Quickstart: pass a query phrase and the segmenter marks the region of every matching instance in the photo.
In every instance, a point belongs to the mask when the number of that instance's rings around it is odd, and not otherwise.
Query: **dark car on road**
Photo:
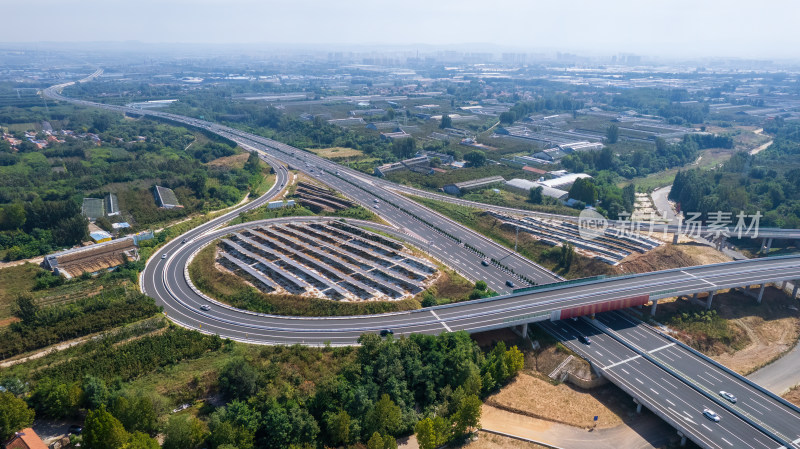
[[[515,285],[511,280],[507,280],[506,283],[507,286],[513,288],[515,287]]]
[[[580,342],[586,345],[590,345],[591,344],[591,340],[588,336],[580,335],[578,337],[579,342]]]
[[[393,331],[390,329],[384,329],[380,331],[380,335],[381,337],[385,337],[388,335],[393,335]]]

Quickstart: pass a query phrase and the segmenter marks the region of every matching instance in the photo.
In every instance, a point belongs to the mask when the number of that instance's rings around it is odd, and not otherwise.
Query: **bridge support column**
[[[678,244],[679,234],[680,233],[674,233],[673,238],[672,244]]]
[[[642,405],[638,400],[639,399],[634,398],[633,400],[636,405],[637,405],[636,409],[636,413],[639,414],[641,413]]]
[[[792,299],[796,299],[797,297],[798,290],[800,287],[800,282],[797,281],[799,280],[793,280],[794,287],[793,288],[792,295]]]
[[[677,433],[680,439],[680,446],[683,447],[685,446],[686,442],[686,437],[682,432],[678,431]]]
[[[713,298],[715,294],[715,290],[714,292],[713,290],[708,292],[708,296],[706,300],[706,309],[709,310],[710,310],[712,303]]]
[[[525,323],[521,325],[516,325],[511,327],[512,332],[516,333],[518,335],[523,338],[527,338],[528,323]]]
[[[757,303],[760,304],[762,300],[762,299],[766,284],[762,284],[759,291],[757,299]]]
[[[771,246],[773,242],[773,238],[766,238],[766,237],[762,239],[762,242],[761,253],[767,254],[771,248]]]
[[[655,316],[657,307],[658,301],[657,299],[653,300],[652,299],[652,304],[650,312],[651,316]]]

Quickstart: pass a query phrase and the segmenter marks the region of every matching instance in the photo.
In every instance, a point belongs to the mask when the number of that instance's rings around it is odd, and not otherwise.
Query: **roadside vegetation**
[[[0,148],[0,235],[0,258],[14,260],[32,257],[77,244],[88,238],[87,221],[81,214],[81,202],[84,197],[102,198],[110,192],[117,195],[122,216],[98,219],[98,225],[112,231],[112,220],[130,222],[132,231],[150,228],[195,214],[236,204],[248,192],[265,190],[266,167],[256,156],[246,158],[240,165],[212,164],[215,160],[243,153],[231,142],[197,132],[147,119],[129,119],[117,114],[74,107],[67,110],[57,124],[74,133],[70,135],[53,134],[46,148],[40,149],[26,139],[21,131],[12,132],[21,141],[15,153],[5,140]],[[151,188],[156,184],[173,189],[184,208],[160,209],[155,202]]]
[[[481,399],[512,380],[523,367],[523,354],[516,348],[500,343],[485,354],[463,331],[435,336],[417,335],[399,339],[363,335],[357,348],[322,348],[243,345],[171,326],[157,333],[150,332],[113,344],[119,339],[100,339],[0,371],[0,384],[9,391],[0,399],[20,408],[16,418],[26,425],[34,412],[37,419],[72,419],[85,413],[83,443],[89,445],[93,438],[121,438],[118,448],[135,438],[148,443],[144,447],[153,447],[152,438],[160,433],[164,438],[163,447],[178,448],[212,447],[269,448],[331,446],[396,448],[395,438],[415,433],[425,449],[464,440],[480,421]],[[170,414],[171,408],[188,403],[186,411]]]
[[[541,243],[527,234],[519,232],[517,250],[519,254],[567,278],[578,278],[602,274],[613,273],[613,268],[601,262],[587,258],[569,250],[568,245],[558,247],[554,247]],[[515,233],[513,229],[504,229],[498,220],[487,213],[477,209],[409,195],[411,199],[458,222],[508,248],[513,249],[515,241]]]

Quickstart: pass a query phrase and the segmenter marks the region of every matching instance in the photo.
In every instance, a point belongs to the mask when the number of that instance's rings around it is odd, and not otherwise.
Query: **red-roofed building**
[[[527,166],[523,166],[522,169],[527,171],[542,175],[546,174],[547,172],[544,170],[538,168]]]
[[[14,434],[16,435],[5,445],[6,449],[48,449],[44,442],[39,437],[32,428],[26,428]]]

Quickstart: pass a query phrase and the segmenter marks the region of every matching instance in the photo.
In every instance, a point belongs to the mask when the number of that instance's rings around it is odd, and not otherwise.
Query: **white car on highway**
[[[718,414],[711,410],[707,408],[706,407],[703,411],[703,415],[710,420],[715,422],[719,422],[721,418]]]
[[[732,403],[736,403],[737,401],[737,397],[732,394],[728,392],[724,391],[720,391],[719,394],[721,396],[727,400]]]

